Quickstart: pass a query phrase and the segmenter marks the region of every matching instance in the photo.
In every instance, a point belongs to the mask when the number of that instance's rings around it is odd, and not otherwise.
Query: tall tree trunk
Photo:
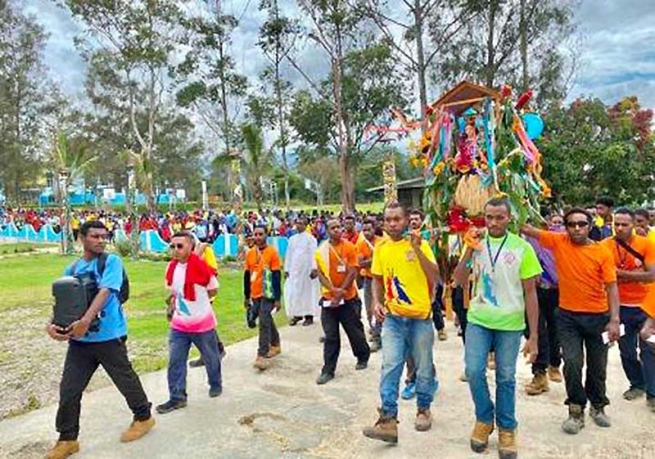
[[[413,12],[414,14],[414,24],[416,36],[417,68],[417,73],[419,94],[419,98],[421,118],[424,119],[426,115],[427,104],[428,106],[426,83],[426,69],[424,48],[423,39],[423,28],[424,14],[423,7],[420,0],[415,0]]]
[[[343,104],[342,80],[343,62],[343,53],[341,31],[338,24],[336,30],[335,50],[332,59],[333,89],[333,93],[335,109],[335,121],[337,125],[338,137],[338,148],[339,166],[342,188],[341,193],[342,209],[345,214],[352,213],[355,207],[354,188],[350,175],[348,139],[349,135],[346,124],[346,116]]]
[[[495,47],[494,43],[495,25],[495,21],[498,4],[498,0],[490,0],[489,3],[488,20],[488,24],[487,49],[485,76],[485,84],[489,87],[493,87],[495,78]]]
[[[521,92],[526,92],[529,88],[528,50],[527,29],[526,4],[527,0],[520,0],[520,48],[522,72],[521,88]]]
[[[289,169],[286,150],[287,144],[284,115],[281,82],[280,65],[282,58],[282,52],[279,34],[276,39],[275,52],[275,85],[278,110],[277,110],[281,150],[283,163],[284,181],[285,205],[288,212],[290,206],[289,181]],[[279,22],[279,10],[277,0],[274,1],[275,14],[275,20]]]

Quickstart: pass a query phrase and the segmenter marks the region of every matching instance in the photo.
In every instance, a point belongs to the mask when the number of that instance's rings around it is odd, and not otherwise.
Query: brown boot
[[[75,453],[79,452],[79,443],[76,439],[71,441],[58,441],[46,455],[46,459],[64,459]]]
[[[470,446],[473,451],[477,453],[481,453],[485,451],[488,445],[489,437],[494,430],[494,426],[493,422],[490,424],[483,423],[479,421],[476,421],[470,440]]]
[[[487,367],[490,370],[494,370],[496,369],[495,354],[494,352],[490,352],[488,356]]]
[[[273,346],[271,345],[268,352],[266,356],[266,358],[271,358],[275,357],[281,353],[281,346]]]
[[[562,375],[560,371],[559,367],[549,366],[547,372],[548,374],[548,378],[553,382],[559,383],[563,381]]]
[[[258,356],[255,361],[253,365],[253,367],[261,371],[264,371],[270,367],[270,363],[262,356]]]
[[[432,415],[430,409],[419,409],[415,421],[415,430],[422,432],[430,430],[432,426]]]
[[[396,418],[384,414],[380,408],[379,411],[379,417],[374,426],[363,428],[363,435],[369,438],[383,441],[389,443],[398,443],[398,430],[397,426],[398,422]]]
[[[535,396],[543,393],[549,391],[548,383],[548,379],[545,373],[535,374],[531,382],[526,385],[525,388],[527,395]]]
[[[517,448],[516,435],[516,430],[499,429],[499,459],[516,459],[518,454]]]
[[[145,435],[154,427],[155,423],[155,419],[151,416],[149,419],[141,421],[133,421],[127,430],[123,432],[120,438],[120,442],[129,442],[134,441],[139,439]]]

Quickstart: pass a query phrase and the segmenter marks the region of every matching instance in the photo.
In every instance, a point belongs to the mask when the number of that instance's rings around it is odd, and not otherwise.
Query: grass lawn
[[[140,370],[152,371],[162,368],[166,363],[166,338],[168,330],[164,300],[166,293],[164,286],[164,274],[166,263],[162,262],[124,260],[125,265],[130,281],[131,292],[130,299],[124,306],[128,319],[130,342],[138,348],[143,348],[148,351],[143,355],[135,354],[134,359],[135,367]],[[3,293],[3,300],[0,304],[0,317],[5,312],[29,305],[38,307],[43,313],[44,324],[49,316],[51,304],[51,284],[75,258],[51,254],[35,254],[28,257],[14,257],[2,260],[2,270],[3,274],[0,278],[0,289]],[[218,332],[223,342],[227,345],[256,335],[258,330],[247,328],[243,306],[242,281],[242,271],[224,268],[219,268],[220,287],[214,306],[218,319]],[[282,310],[275,320],[281,324],[287,323]]]
[[[56,390],[65,348],[46,337],[44,327],[52,312],[51,283],[63,273],[64,268],[75,259],[53,254],[34,253],[27,256],[6,257],[0,261],[0,290],[2,294],[0,305],[0,387],[4,386],[6,393],[0,392],[0,399],[10,398],[24,390],[21,381],[43,380],[43,385],[55,392],[50,398],[41,391],[32,389],[17,401],[10,411],[0,409],[0,418],[29,409],[34,403],[28,401],[36,395],[44,404],[56,399]],[[164,262],[125,260],[125,266],[130,279],[131,299],[124,305],[128,318],[129,335],[128,346],[133,364],[138,372],[154,371],[164,368],[167,362],[167,341],[168,325],[165,313]],[[242,290],[242,271],[219,267],[220,288],[214,306],[217,315],[219,336],[226,345],[255,336],[258,330],[246,327]],[[275,318],[279,326],[287,323],[282,310]]]
[[[56,244],[43,244],[27,243],[22,242],[18,243],[0,243],[0,255],[6,255],[10,254],[32,252],[41,249],[51,247],[56,247]]]

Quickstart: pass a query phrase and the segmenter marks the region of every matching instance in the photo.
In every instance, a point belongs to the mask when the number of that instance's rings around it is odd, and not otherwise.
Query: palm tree
[[[263,198],[262,179],[265,171],[270,164],[271,154],[270,150],[265,148],[263,135],[261,129],[256,125],[252,123],[242,125],[241,130],[243,143],[245,150],[242,156],[242,161],[248,184],[251,189],[253,198],[259,211],[261,211]]]
[[[97,156],[88,156],[87,151],[87,146],[82,140],[75,142],[71,145],[65,132],[58,132],[54,137],[54,145],[52,157],[53,166],[58,175],[58,196],[65,215],[65,220],[62,226],[62,251],[65,255],[73,253],[74,243],[70,226],[71,212],[71,207],[68,195],[68,184],[83,176],[84,173],[93,162],[97,160]]]

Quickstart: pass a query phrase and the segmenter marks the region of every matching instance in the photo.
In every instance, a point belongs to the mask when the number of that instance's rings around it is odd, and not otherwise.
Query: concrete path
[[[394,447],[364,438],[361,434],[362,427],[375,421],[378,396],[380,354],[373,354],[368,370],[354,371],[355,360],[345,343],[336,379],[324,386],[316,386],[315,380],[321,365],[320,326],[284,328],[282,332],[283,352],[268,372],[260,373],[251,367],[257,342],[249,340],[230,347],[223,368],[225,393],[217,399],[209,399],[203,369],[190,369],[188,380],[189,404],[186,409],[156,417],[157,425],[151,434],[132,444],[120,444],[117,438],[130,421],[130,413],[117,390],[111,387],[88,393],[83,401],[81,452],[73,457],[81,459],[139,458],[224,458],[228,459],[285,458],[432,458],[459,459],[496,457],[497,437],[493,437],[489,453],[477,455],[469,451],[468,436],[474,420],[468,386],[458,380],[462,370],[462,345],[449,323],[449,341],[436,343],[436,360],[441,386],[433,411],[435,421],[431,432],[420,433],[413,430],[414,402],[401,401],[400,443]],[[609,429],[600,429],[590,422],[579,436],[568,436],[560,430],[560,423],[566,415],[563,384],[552,384],[549,393],[536,397],[525,397],[521,386],[530,379],[529,365],[519,362],[517,411],[520,425],[520,458],[574,458],[655,459],[655,414],[647,411],[644,399],[629,404],[620,397],[626,385],[616,349],[611,349],[609,393],[612,403],[608,411],[615,425]],[[0,458],[40,459],[56,437],[54,430],[55,405],[0,423]],[[167,400],[166,371],[144,375],[142,380],[154,405]]]

